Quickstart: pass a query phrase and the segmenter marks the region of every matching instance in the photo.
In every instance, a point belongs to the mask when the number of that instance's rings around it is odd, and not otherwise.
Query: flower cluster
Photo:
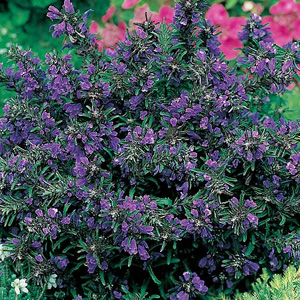
[[[185,272],[182,274],[184,275],[179,277],[180,281],[179,285],[172,289],[175,290],[177,294],[173,293],[174,294],[170,296],[170,300],[175,300],[179,299],[186,300],[192,299],[198,295],[201,294],[205,294],[208,290],[207,286],[204,285],[204,281],[200,279],[200,278],[194,271],[193,273],[189,272]]]
[[[293,161],[289,161],[286,166],[286,169],[288,169],[290,173],[290,174],[294,176],[296,182],[300,183],[300,168],[299,170],[300,162],[300,153],[295,153],[297,154],[292,154],[290,158]]]
[[[16,265],[23,264],[29,271],[30,284],[41,286],[50,300],[61,292],[68,298],[87,299],[133,299],[143,292],[153,298],[190,299],[204,295],[209,289],[214,293],[225,289],[228,294],[246,284],[264,267],[279,269],[289,262],[298,260],[297,233],[299,210],[299,149],[300,122],[289,122],[277,116],[266,116],[261,109],[267,98],[285,91],[296,72],[296,65],[300,63],[299,43],[290,43],[283,48],[274,45],[269,32],[254,13],[241,30],[240,37],[245,46],[236,68],[230,68],[220,49],[216,29],[204,17],[207,7],[206,1],[183,0],[177,1],[173,21],[169,24],[156,24],[148,16],[114,48],[99,52],[96,37],[88,32],[87,12],[81,17],[69,0],[65,0],[61,10],[49,6],[48,16],[57,23],[51,27],[54,37],[66,36],[65,53],[54,52],[46,55],[44,64],[30,52],[13,47],[8,51],[15,67],[0,67],[0,81],[16,95],[7,101],[4,116],[0,121],[0,221],[5,231],[0,250],[0,258],[13,261]],[[72,54],[80,56],[80,68],[72,63]],[[247,75],[239,71],[244,67],[248,69]]]

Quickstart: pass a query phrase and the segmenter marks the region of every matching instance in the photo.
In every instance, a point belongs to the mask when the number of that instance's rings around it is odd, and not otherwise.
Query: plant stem
[[[43,287],[42,291],[37,300],[41,300],[46,290],[46,288],[47,284],[45,283]]]

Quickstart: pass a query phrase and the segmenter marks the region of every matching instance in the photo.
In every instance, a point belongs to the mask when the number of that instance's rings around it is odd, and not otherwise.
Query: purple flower
[[[130,104],[130,108],[131,110],[135,110],[140,103],[142,102],[143,94],[141,94],[137,96],[134,96],[129,100]]]
[[[69,260],[68,259],[64,257],[58,257],[60,256],[56,257],[55,256],[54,261],[55,263],[59,269],[64,270],[65,270],[65,269],[69,263]]]
[[[51,19],[52,21],[56,19],[60,19],[61,15],[60,11],[56,8],[53,6],[49,6],[48,10],[50,11],[47,13],[47,17]]]
[[[48,214],[51,218],[55,218],[58,211],[56,208],[49,208],[48,210]]]
[[[70,0],[64,0],[64,6],[65,10],[67,13],[71,13],[71,14],[75,13],[75,11],[73,5]]]
[[[259,225],[258,224],[258,217],[251,213],[248,213],[247,216],[247,218],[250,222],[252,224],[255,226]]]
[[[86,22],[87,24],[88,19],[87,21],[89,14],[94,10],[90,9],[88,10],[83,14],[82,18],[85,24]]]
[[[40,254],[36,256],[35,259],[36,261],[42,263],[43,262],[43,258]]]
[[[138,253],[138,250],[136,240],[134,238],[130,239],[127,237],[126,237],[121,244],[122,248],[131,255],[134,255]]]
[[[38,209],[35,211],[35,212],[38,217],[43,217],[43,213],[42,210]]]
[[[144,247],[140,245],[138,245],[138,252],[141,259],[142,260],[148,260],[150,257],[149,253],[148,253]]]
[[[257,206],[257,204],[252,200],[248,200],[248,198],[245,202],[244,206],[246,207],[253,208]]]
[[[182,277],[181,275],[179,278],[181,282],[179,282],[178,286],[177,286],[169,291],[171,291],[175,290],[176,292],[172,293],[170,297],[171,300],[184,299],[192,299],[189,297],[196,297],[196,295],[204,295],[208,291],[208,287],[206,286],[205,285],[203,280],[201,280],[199,276],[194,272],[193,273],[189,272],[184,272]]]
[[[71,220],[70,217],[64,217],[63,219],[62,217],[61,223],[65,225],[70,224]]]
[[[144,138],[141,141],[142,144],[154,144],[155,142],[156,137],[157,139],[157,134],[154,133],[153,129],[149,129],[146,133]]]
[[[177,119],[176,118],[172,118],[171,117],[170,122],[173,128],[174,127],[175,127],[177,123]]]
[[[72,103],[65,103],[63,107],[66,111],[66,112],[70,114],[70,116],[72,119],[76,117],[77,115],[81,113],[82,109],[82,105],[80,103],[76,104]]]
[[[198,51],[197,51],[196,55],[198,59],[202,61],[203,62],[204,62],[206,58],[206,54],[205,50],[201,49]]]
[[[271,270],[273,271],[273,272],[277,270],[277,265],[278,267],[279,262],[277,258],[274,254],[275,252],[273,247],[272,250],[269,255],[270,261]]]
[[[147,37],[147,33],[140,27],[138,27],[136,31],[136,33],[138,36],[139,37],[142,39],[145,39]]]
[[[98,264],[96,259],[93,255],[89,254],[88,255],[87,253],[86,258],[88,269],[88,273],[92,274],[93,272],[94,274],[96,267],[97,269]]]
[[[117,291],[113,291],[113,294],[116,299],[121,299],[122,297],[122,293]]]

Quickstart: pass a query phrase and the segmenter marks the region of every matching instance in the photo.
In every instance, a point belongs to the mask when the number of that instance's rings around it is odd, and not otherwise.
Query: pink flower
[[[279,23],[275,22],[274,17],[272,16],[264,16],[266,17],[262,17],[262,22],[263,24],[270,23],[266,26],[269,27],[272,33],[273,33],[272,37],[277,45],[282,46],[292,40],[292,35],[289,29],[285,26]]]
[[[285,14],[285,15],[288,14],[296,12],[299,14],[300,14],[300,3],[297,3],[293,0],[279,0],[279,2],[272,6],[271,5],[270,12],[272,15]]]
[[[89,30],[91,34],[95,34],[98,33],[99,28],[99,24],[98,23],[94,21],[95,22],[92,22],[89,29],[91,30]]]
[[[155,22],[161,22],[161,23],[165,20],[166,25],[171,23],[173,19],[174,11],[171,7],[167,5],[163,5],[160,9],[159,13],[153,13],[151,20]]]
[[[223,5],[219,4],[213,4],[207,12],[206,14],[206,18],[212,21],[214,25],[220,25],[225,24],[229,17],[228,13]]]
[[[126,29],[126,25],[123,21],[119,21],[118,26],[114,25],[116,24],[107,23],[104,28],[101,28],[97,22],[93,22],[90,26],[90,33],[98,33],[102,39],[102,41],[98,40],[96,42],[99,48],[99,51],[102,51],[103,47],[106,48],[114,45],[121,40],[122,41],[124,41],[125,37]]]
[[[241,25],[246,25],[246,18],[242,17],[233,17],[229,18],[228,13],[223,5],[219,4],[213,4],[207,12],[206,14],[206,18],[212,21],[213,25],[220,25],[220,28],[217,29],[217,31],[222,33],[218,36],[221,43],[220,47],[221,51],[225,54],[227,60],[235,59],[240,52],[240,50],[234,50],[234,48],[240,48],[244,47],[238,38],[238,32],[242,30]]]
[[[116,9],[116,7],[114,6],[110,6],[112,7],[109,7],[106,13],[102,18],[102,20],[104,23],[108,21],[114,13]]]
[[[132,7],[140,1],[141,0],[125,0],[122,5],[123,10],[124,9],[128,9]]]
[[[282,46],[293,39],[298,40],[300,37],[300,32],[299,28],[300,24],[300,3],[297,3],[293,0],[279,0],[279,2],[270,8],[270,13],[274,16],[267,16],[262,18],[263,23],[270,23],[269,26],[274,35],[273,38],[276,44]]]

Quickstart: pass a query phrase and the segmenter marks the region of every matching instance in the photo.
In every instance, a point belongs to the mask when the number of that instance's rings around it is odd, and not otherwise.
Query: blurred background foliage
[[[43,60],[46,52],[52,52],[54,48],[60,50],[62,45],[62,40],[53,38],[48,30],[52,23],[46,16],[49,4],[60,8],[63,4],[63,0],[1,0],[0,5],[0,63],[4,62],[7,66],[9,63],[5,57],[5,52],[9,49],[10,43],[16,43],[24,49],[30,49]],[[92,8],[93,12],[90,16],[90,20],[94,20],[98,23],[100,27],[106,25],[102,22],[102,18],[110,6],[115,6],[115,11],[111,19],[114,24],[118,24],[120,20],[124,21],[128,26],[135,16],[135,9],[147,4],[151,12],[159,12],[161,5],[168,5],[174,7],[174,0],[142,0],[129,9],[122,9],[123,0],[73,0],[74,7],[82,12]],[[249,17],[251,10],[245,10],[246,5],[248,9],[251,2],[255,7],[259,7],[259,14],[263,16],[270,15],[269,8],[279,0],[256,0],[252,1],[238,0],[209,0],[210,5],[217,3],[224,5],[228,12],[230,17],[239,16]],[[283,100],[279,105],[280,109],[284,111],[284,117],[294,120],[300,118],[300,89],[297,87],[290,93],[284,95]],[[6,91],[2,87],[0,90],[0,115],[2,115],[2,108],[5,100],[14,94]],[[255,11],[254,7],[251,11]]]

